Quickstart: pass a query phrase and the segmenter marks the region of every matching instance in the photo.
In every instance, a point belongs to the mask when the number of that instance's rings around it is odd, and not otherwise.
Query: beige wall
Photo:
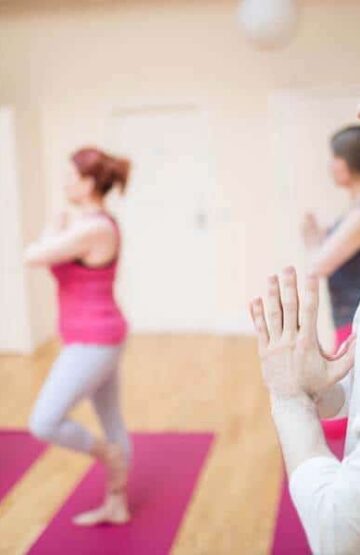
[[[228,323],[240,319],[246,328],[245,307],[248,299],[262,287],[264,275],[285,262],[291,262],[291,247],[286,240],[286,229],[275,225],[274,220],[282,217],[278,208],[282,199],[274,197],[268,104],[269,97],[276,89],[356,85],[360,50],[360,4],[355,1],[304,1],[301,27],[297,37],[288,48],[270,53],[254,51],[244,40],[235,20],[235,2],[226,0],[208,1],[134,2],[84,3],[83,7],[20,9],[0,9],[0,102],[14,104],[21,110],[24,106],[40,115],[42,147],[48,211],[55,209],[59,203],[64,159],[69,149],[85,142],[104,142],[104,120],[113,108],[130,104],[166,104],[190,102],[205,108],[209,112],[219,198],[216,222],[220,265],[222,269],[219,296],[219,318]],[[329,191],[332,208],[338,198],[336,191]],[[33,180],[34,170],[29,164],[29,180]]]
[[[43,147],[41,124],[41,112],[38,107],[31,104],[17,105],[16,112],[16,124],[15,128],[17,149],[18,169],[18,175],[21,194],[21,203],[23,238],[23,245],[27,244],[40,234],[47,217],[47,191],[44,178]],[[53,336],[54,308],[53,290],[50,278],[44,270],[36,271],[27,268],[27,292],[29,312],[30,344],[30,350]]]

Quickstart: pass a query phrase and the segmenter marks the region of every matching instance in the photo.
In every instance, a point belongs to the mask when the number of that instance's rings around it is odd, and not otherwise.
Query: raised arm
[[[25,262],[29,265],[34,266],[38,266],[42,265],[47,266],[69,261],[75,259],[82,259],[88,255],[93,244],[94,238],[97,238],[103,227],[96,221],[83,221],[55,234],[48,234],[44,235],[37,241],[29,245],[25,253]]]
[[[270,393],[272,412],[290,481],[290,489],[292,497],[308,537],[313,553],[317,555],[357,555],[360,551],[360,512],[359,507],[360,487],[360,453],[357,449],[345,463],[340,463],[328,448],[322,429],[315,401],[323,392],[327,391],[348,373],[354,362],[355,338],[351,339],[341,355],[332,359],[324,355],[319,347],[316,329],[318,306],[318,283],[315,277],[308,278],[305,295],[300,299],[303,317],[299,317],[299,297],[294,270],[288,269],[283,276],[283,286],[281,294],[278,277],[269,278],[266,319],[263,299],[259,298],[251,303],[251,311],[257,332],[264,379]]]
[[[320,277],[328,277],[354,255],[360,248],[360,209],[353,209],[333,233],[320,244],[316,245],[309,249],[311,254],[310,271]]]
[[[350,456],[346,463],[340,463],[328,448],[322,429],[316,404],[316,400],[347,374],[354,363],[355,337],[351,339],[343,353],[334,360],[324,356],[319,346],[316,329],[318,306],[318,281],[313,276],[307,280],[305,295],[300,300],[302,307],[302,320],[299,326],[299,297],[294,269],[284,271],[282,292],[281,294],[278,277],[269,278],[266,319],[264,301],[260,298],[252,302],[251,311],[258,337],[263,376],[270,393],[272,415],[278,434],[290,482],[291,495],[308,537],[313,553],[317,555],[357,555],[360,551],[360,508],[358,502],[360,492],[360,453],[358,449]]]
[[[348,344],[348,348],[337,358],[325,357],[319,346],[316,327],[318,308],[318,283],[315,277],[308,277],[305,293],[302,299],[302,313],[300,318],[299,296],[295,271],[290,268],[283,273],[283,287],[281,293],[278,277],[269,277],[267,303],[268,307],[266,319],[263,299],[256,299],[251,305],[251,311],[259,341],[259,350],[264,378],[269,390],[274,421],[276,425],[286,464],[289,474],[300,464],[311,457],[323,455],[332,456],[325,441],[316,405],[316,399],[346,375],[353,365],[354,351],[354,338]]]

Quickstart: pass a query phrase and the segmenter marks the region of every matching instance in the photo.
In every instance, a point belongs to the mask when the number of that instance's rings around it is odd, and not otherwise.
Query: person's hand
[[[52,223],[53,229],[59,231],[63,231],[68,226],[69,220],[69,215],[66,211],[62,211],[57,214],[54,218]]]
[[[266,304],[266,317],[263,299],[257,298],[251,302],[250,309],[256,330],[264,380],[272,395],[279,398],[287,399],[298,396],[306,395],[314,399],[346,375],[354,364],[355,339],[352,335],[337,355],[333,356],[326,355],[319,345],[317,330],[317,322],[319,298],[319,287],[317,278],[311,275],[307,279],[304,295],[299,299],[296,273],[293,268],[287,268],[282,275],[282,286],[280,291],[279,277],[271,276],[268,280],[268,288]],[[301,323],[298,315],[301,307]]]
[[[305,246],[308,248],[312,248],[320,245],[323,239],[323,232],[320,227],[314,214],[310,213],[306,213],[304,217],[301,227],[301,232]]]
[[[62,211],[55,215],[52,219],[46,226],[44,229],[41,237],[44,239],[45,238],[54,236],[63,231],[68,227],[69,223],[69,215],[66,211]]]

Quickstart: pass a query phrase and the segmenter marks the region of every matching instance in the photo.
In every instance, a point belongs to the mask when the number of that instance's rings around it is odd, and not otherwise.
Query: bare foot
[[[106,498],[103,504],[99,507],[89,511],[80,514],[73,518],[73,522],[75,525],[82,526],[93,526],[104,523],[113,524],[123,524],[129,521],[130,519],[127,500],[125,493],[119,493],[115,494],[111,493]]]

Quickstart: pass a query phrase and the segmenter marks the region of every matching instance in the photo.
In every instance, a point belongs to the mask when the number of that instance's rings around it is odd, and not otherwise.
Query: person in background
[[[360,126],[353,125],[345,128],[335,133],[330,142],[332,154],[331,169],[336,184],[347,192],[350,201],[348,211],[327,230],[322,228],[313,214],[307,214],[304,219],[302,230],[303,240],[310,256],[310,272],[319,277],[326,277],[328,281],[332,312],[336,333],[336,350],[350,334],[352,321],[357,307],[360,301]]]
[[[99,507],[77,516],[74,521],[77,525],[92,525],[102,522],[118,524],[128,521],[129,517],[126,493],[126,486],[131,447],[119,406],[119,371],[128,330],[127,322],[114,297],[113,287],[121,249],[121,236],[117,223],[105,208],[105,197],[114,187],[124,194],[128,183],[130,163],[127,159],[113,157],[95,148],[82,148],[72,155],[65,193],[68,201],[77,209],[78,217],[72,223],[67,216],[62,216],[34,243],[26,249],[26,263],[31,266],[41,266],[49,268],[57,283],[58,294],[59,334],[64,345],[42,388],[30,419],[30,431],[42,440],[91,455],[105,465],[107,473],[106,495],[103,504]],[[69,418],[68,414],[82,399],[90,399],[105,433],[105,438],[96,438],[83,426]]]

